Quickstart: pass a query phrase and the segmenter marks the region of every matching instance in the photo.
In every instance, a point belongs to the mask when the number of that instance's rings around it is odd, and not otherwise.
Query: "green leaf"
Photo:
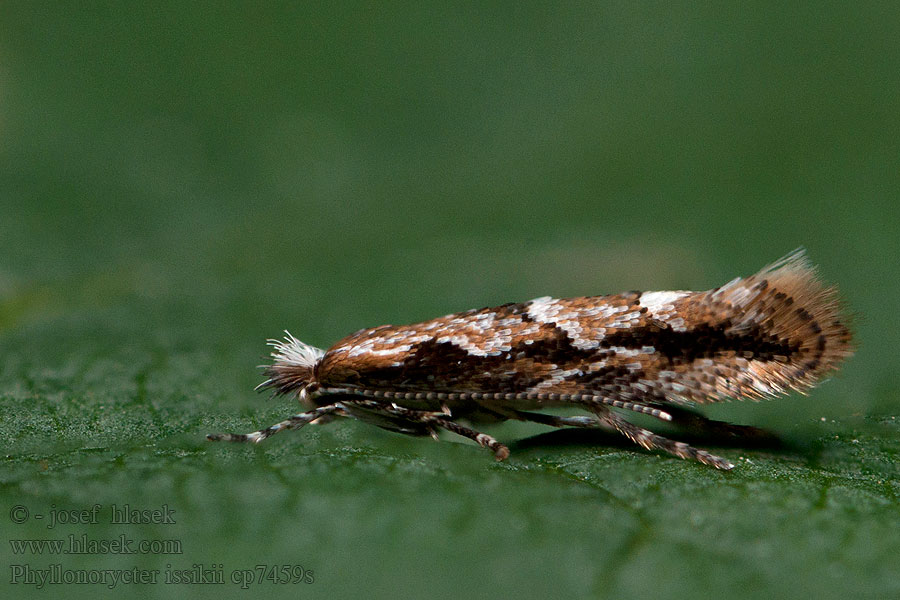
[[[488,6],[463,10],[408,3],[404,8],[258,4],[205,7],[163,2],[90,5],[4,3],[0,25],[0,583],[3,597],[100,597],[215,598],[256,595],[310,598],[888,598],[900,596],[900,497],[896,298],[900,298],[897,147],[900,18],[875,4],[729,8],[632,5]],[[252,431],[299,411],[295,402],[252,394],[270,339],[285,330],[321,348],[362,327],[417,321],[465,309],[549,295],[561,297],[649,289],[706,289],[747,274],[802,244],[854,313],[858,352],[833,379],[804,397],[703,408],[713,418],[764,427],[781,436],[782,445],[718,447],[713,440],[689,439],[737,464],[730,473],[643,450],[615,436],[508,423],[487,429],[513,450],[504,464],[468,441],[447,434],[440,443],[393,434],[346,419],[281,434],[256,446],[209,443],[207,432]],[[83,538],[108,549],[54,555],[25,541],[73,543]],[[150,522],[170,513],[175,522],[111,523],[113,505]],[[76,586],[34,579],[55,566],[63,578],[106,578]],[[117,540],[134,553],[112,552]]]

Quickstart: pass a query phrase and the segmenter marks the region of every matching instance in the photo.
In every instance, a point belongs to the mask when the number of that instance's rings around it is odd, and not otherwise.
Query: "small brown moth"
[[[272,388],[276,394],[294,394],[309,410],[265,429],[246,434],[211,434],[209,440],[260,442],[275,433],[340,416],[358,419],[398,433],[436,436],[440,428],[465,436],[492,450],[499,461],[509,456],[508,448],[490,436],[459,423],[460,418],[472,423],[518,419],[559,427],[610,427],[646,449],[657,449],[722,469],[732,469],[733,463],[707,452],[666,438],[628,422],[616,409],[643,413],[679,425],[738,431],[743,428],[709,420],[685,407],[733,398],[756,400],[808,389],[852,353],[851,334],[841,313],[836,288],[823,285],[800,248],[756,274],[704,292],[662,291],[560,299],[547,297],[490,308],[475,309],[411,325],[386,325],[356,332],[324,351],[300,342],[288,333],[284,341],[270,340],[273,363],[265,368],[266,379],[258,388]],[[579,407],[592,416],[558,416],[532,411],[556,407]]]

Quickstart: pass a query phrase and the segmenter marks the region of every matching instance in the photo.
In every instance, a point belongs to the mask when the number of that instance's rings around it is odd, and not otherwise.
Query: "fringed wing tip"
[[[823,282],[809,259],[803,247],[799,247],[748,279],[754,289],[760,289],[758,306],[747,313],[751,323],[756,325],[774,339],[783,340],[793,347],[788,364],[772,363],[758,366],[764,387],[770,386],[776,391],[792,390],[802,392],[821,382],[823,376],[833,371],[855,351],[855,345],[850,324],[853,315],[839,295],[837,287]]]
[[[773,273],[784,270],[806,272],[811,274],[815,274],[816,268],[810,260],[804,246],[799,247],[788,253],[765,267],[760,271],[760,275]]]

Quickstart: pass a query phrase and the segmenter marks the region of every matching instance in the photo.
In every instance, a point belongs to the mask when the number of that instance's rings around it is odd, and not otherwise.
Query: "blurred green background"
[[[0,11],[0,421],[4,465],[0,473],[1,588],[18,596],[220,598],[251,593],[309,598],[779,597],[897,597],[900,593],[900,492],[896,298],[900,222],[900,10],[890,3],[743,3],[735,5],[650,3],[404,5],[266,3],[2,2]],[[285,329],[321,348],[362,327],[413,322],[460,310],[547,295],[588,295],[636,289],[706,289],[757,269],[801,244],[857,315],[858,353],[837,376],[807,397],[709,407],[714,417],[776,429],[785,439],[785,448],[714,448],[739,466],[730,474],[641,450],[610,436],[532,436],[545,430],[511,423],[490,429],[514,451],[504,465],[476,446],[448,436],[441,444],[400,436],[348,421],[276,437],[258,447],[207,445],[205,432],[255,430],[293,413],[297,405],[252,394],[270,339]],[[219,569],[227,583],[43,587],[13,582],[14,564],[43,570],[54,563],[65,569]],[[16,554],[10,539],[65,539],[179,539],[182,554]],[[229,576],[258,566],[299,565],[314,572],[314,583],[231,585]],[[104,507],[97,524],[13,523],[11,508],[24,505],[31,515],[92,507]],[[174,508],[176,524],[110,525],[107,509],[126,503],[140,509]]]

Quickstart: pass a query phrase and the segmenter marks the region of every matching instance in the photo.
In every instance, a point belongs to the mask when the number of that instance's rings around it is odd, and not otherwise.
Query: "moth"
[[[809,389],[853,352],[852,337],[835,288],[822,283],[801,248],[752,275],[706,291],[657,291],[559,299],[544,296],[527,302],[470,310],[411,325],[386,325],[358,331],[324,351],[301,342],[287,332],[284,340],[270,340],[272,363],[264,367],[266,380],[257,387],[296,397],[308,410],[267,428],[247,434],[210,434],[211,441],[259,442],[276,433],[339,417],[353,418],[402,434],[435,436],[443,429],[468,438],[493,452],[498,461],[508,458],[509,448],[472,425],[514,419],[561,427],[613,429],[648,450],[654,449],[725,470],[734,467],[728,460],[637,426],[624,417],[633,411],[680,426],[732,432],[754,429],[709,420],[689,407],[730,399],[758,400]],[[588,413],[564,417],[541,411],[573,407]]]

